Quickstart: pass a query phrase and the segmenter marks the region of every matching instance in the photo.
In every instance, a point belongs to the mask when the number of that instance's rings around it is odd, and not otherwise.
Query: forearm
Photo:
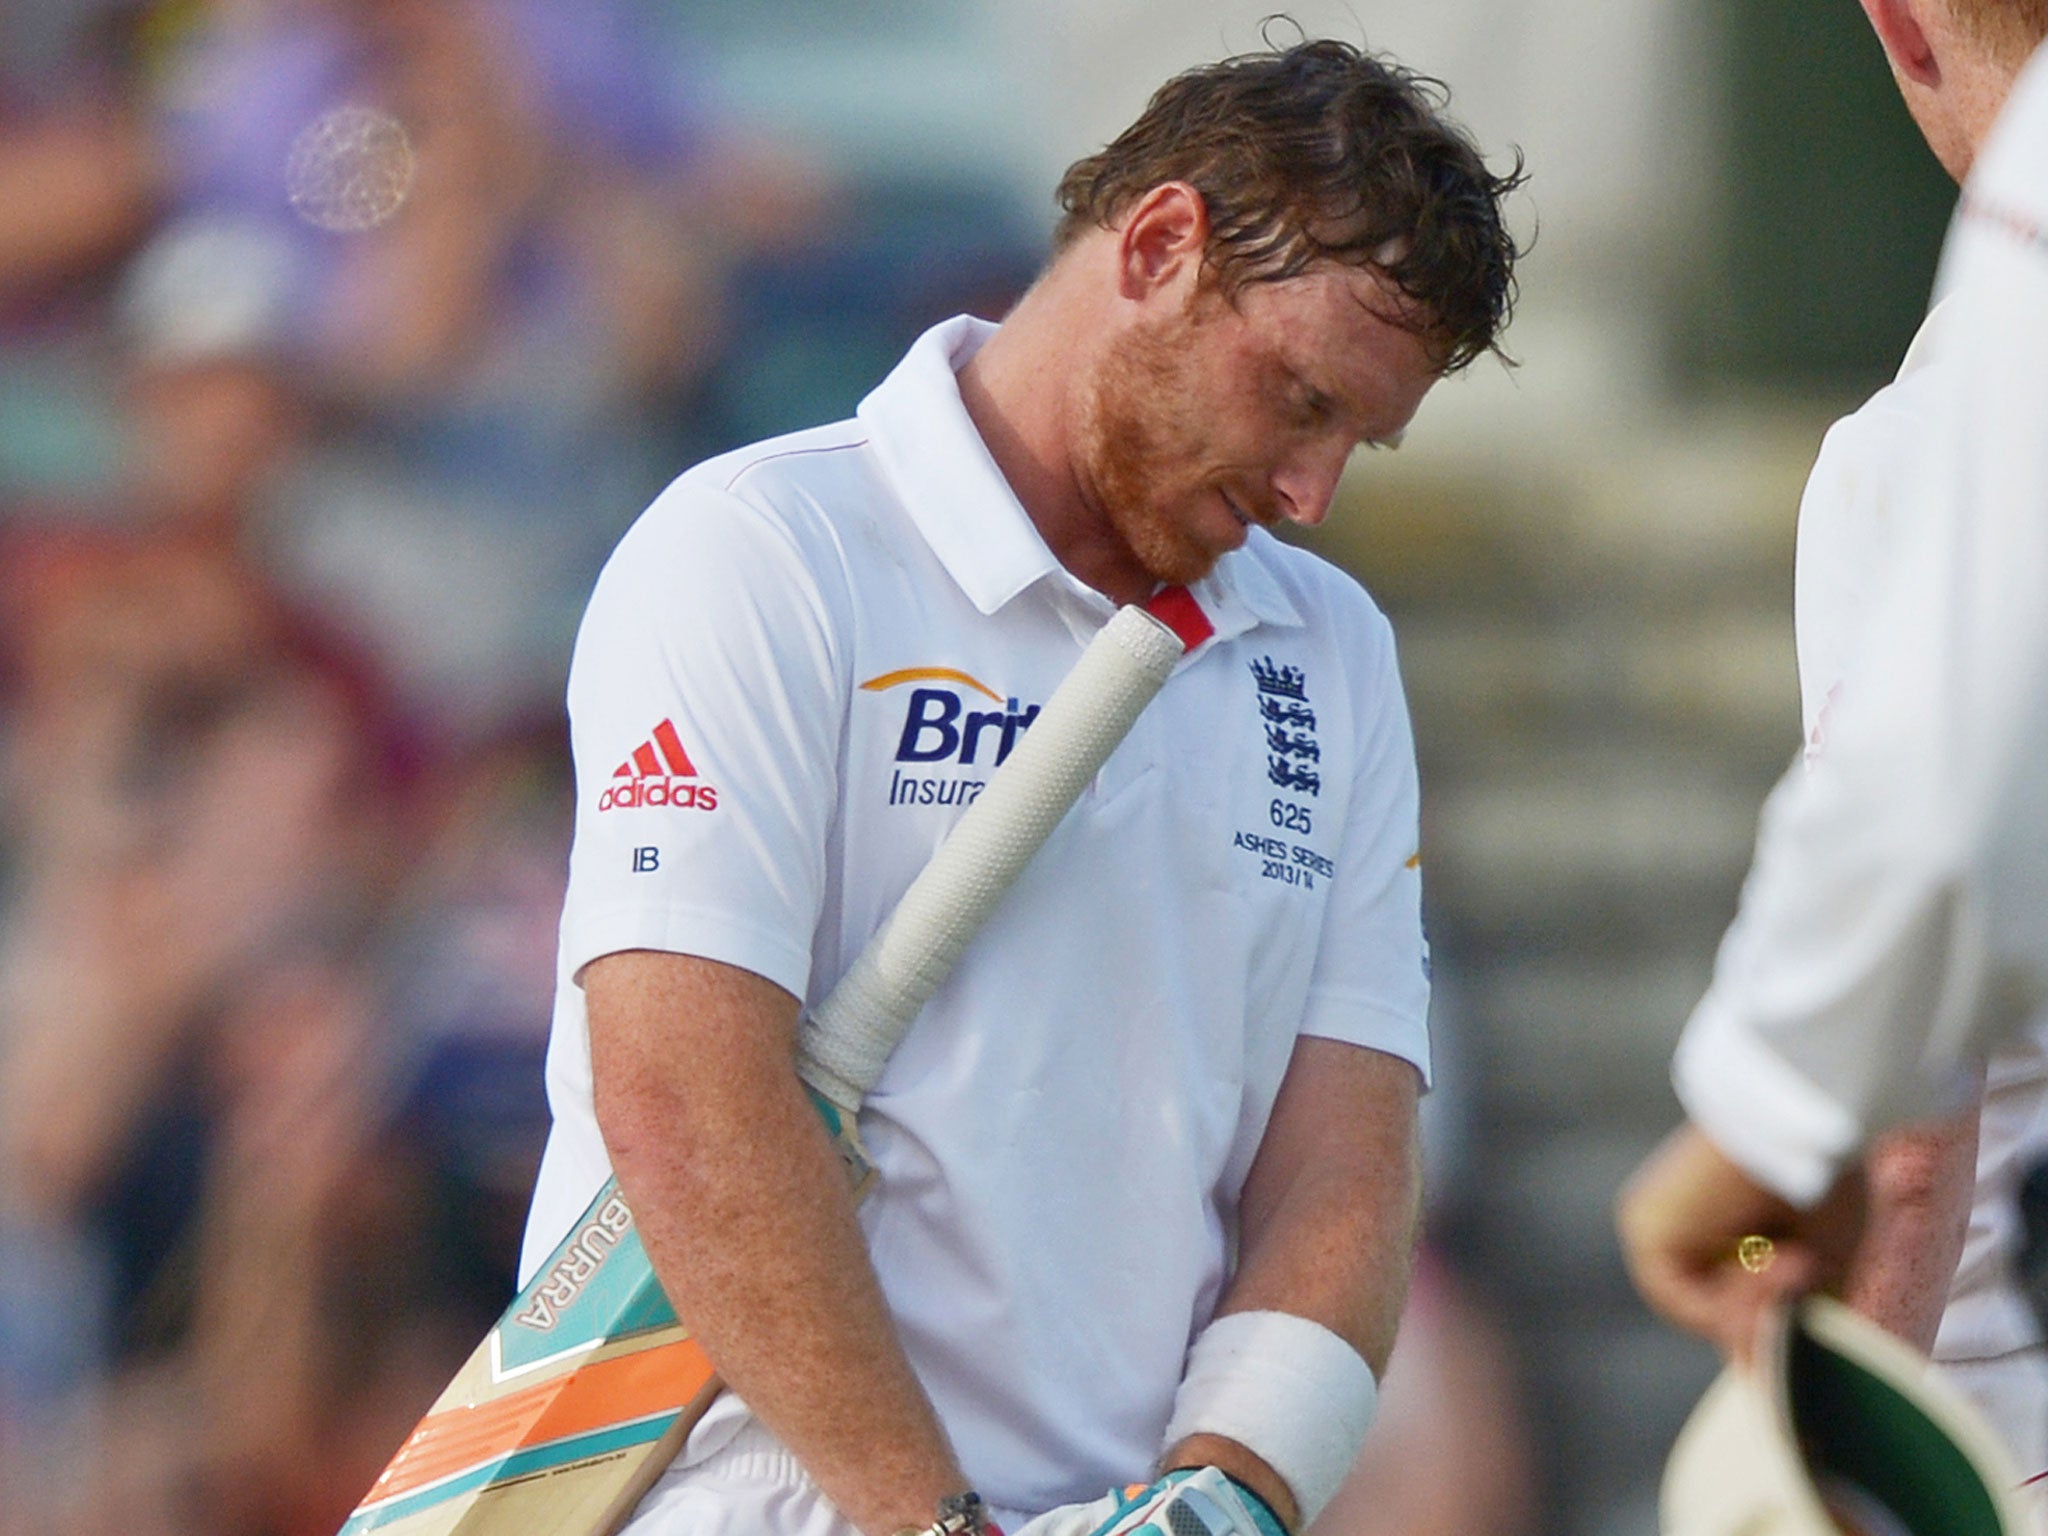
[[[1417,1117],[1420,1078],[1410,1063],[1380,1052],[1313,1038],[1300,1041],[1241,1198],[1240,1258],[1218,1312],[1279,1310],[1317,1321],[1350,1343],[1378,1375],[1385,1369],[1406,1295],[1420,1219],[1422,1190]]]
[[[678,1314],[698,1336],[722,1377],[800,1461],[835,1505],[864,1532],[885,1532],[928,1523],[939,1500],[966,1486],[946,1438],[901,1349],[865,1248],[843,1166],[784,1053],[740,1048],[709,1051],[681,1083],[666,1074],[613,1072],[593,1030],[599,1116],[622,1188],[631,1200],[648,1252]],[[721,982],[748,991],[768,984],[734,971]],[[690,1007],[718,1008],[700,997]]]
[[[1404,1303],[1419,1223],[1421,1184],[1415,1127],[1416,1073],[1405,1061],[1327,1041],[1302,1041],[1241,1200],[1240,1264],[1222,1299],[1218,1317],[1275,1311],[1319,1325],[1358,1353],[1376,1378],[1385,1370]],[[1164,1466],[1215,1464],[1259,1493],[1290,1528],[1299,1528],[1303,1513],[1293,1488],[1255,1448],[1217,1435],[1195,1434],[1168,1448]]]
[[[1405,1302],[1419,1226],[1421,1187],[1419,1159],[1411,1137],[1405,1148],[1390,1137],[1369,1178],[1348,1167],[1296,1181],[1263,1220],[1256,1242],[1247,1234],[1242,1263],[1219,1308],[1219,1314],[1264,1310],[1283,1311],[1318,1322],[1349,1342],[1379,1376],[1386,1369]]]
[[[1274,1311],[1320,1324],[1355,1349],[1379,1378],[1390,1355],[1405,1297],[1414,1244],[1417,1180],[1397,1177],[1393,1181],[1407,1192],[1385,1200],[1371,1217],[1333,1191],[1320,1200],[1308,1191],[1298,1192],[1294,1210],[1278,1219],[1258,1257],[1226,1294],[1219,1316]],[[1291,1531],[1306,1523],[1294,1490],[1276,1468],[1247,1444],[1214,1433],[1184,1436],[1162,1457],[1162,1468],[1215,1465],[1259,1494]]]
[[[1858,1311],[1924,1352],[1931,1350],[1965,1238],[1974,1194],[1979,1111],[1976,1105],[1948,1119],[1901,1130],[1875,1143],[1866,1163],[1870,1205],[1867,1231],[1845,1284],[1844,1299]]]

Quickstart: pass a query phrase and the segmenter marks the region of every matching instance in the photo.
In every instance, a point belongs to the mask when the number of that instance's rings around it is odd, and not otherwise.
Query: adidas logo
[[[597,808],[600,812],[623,808],[668,807],[714,810],[718,804],[715,787],[697,782],[697,772],[671,720],[664,719],[614,772],[611,785],[602,793]]]

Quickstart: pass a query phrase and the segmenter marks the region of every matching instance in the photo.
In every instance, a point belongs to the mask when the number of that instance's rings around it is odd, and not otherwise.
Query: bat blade
[[[537,1531],[609,1532],[624,1520],[720,1390],[708,1357],[674,1314],[651,1268],[626,1202],[610,1180],[529,1285],[520,1292],[397,1452],[343,1528],[341,1536],[522,1536]]]

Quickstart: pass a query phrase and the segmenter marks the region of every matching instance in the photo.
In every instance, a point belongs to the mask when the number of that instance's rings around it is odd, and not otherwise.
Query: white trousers
[[[797,1461],[768,1430],[749,1416],[727,1444],[691,1465],[673,1465],[646,1495],[620,1536],[861,1536],[857,1529],[829,1503]],[[1021,1512],[992,1508],[991,1517],[1006,1531],[1016,1531],[1029,1517]]]
[[[2048,1470],[2048,1347],[2037,1346],[1990,1358],[1942,1361],[1938,1367],[1945,1378],[1973,1401],[2001,1433],[2023,1477],[2030,1479]],[[2036,1533],[2048,1536],[2048,1480],[2027,1485]]]

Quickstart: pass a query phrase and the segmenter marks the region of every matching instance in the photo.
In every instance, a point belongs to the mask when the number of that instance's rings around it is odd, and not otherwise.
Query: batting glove
[[[1215,1467],[1173,1470],[1151,1486],[1137,1485],[1091,1503],[1067,1506],[1047,1513],[1021,1527],[1016,1536],[1288,1536],[1283,1527],[1263,1501]]]

